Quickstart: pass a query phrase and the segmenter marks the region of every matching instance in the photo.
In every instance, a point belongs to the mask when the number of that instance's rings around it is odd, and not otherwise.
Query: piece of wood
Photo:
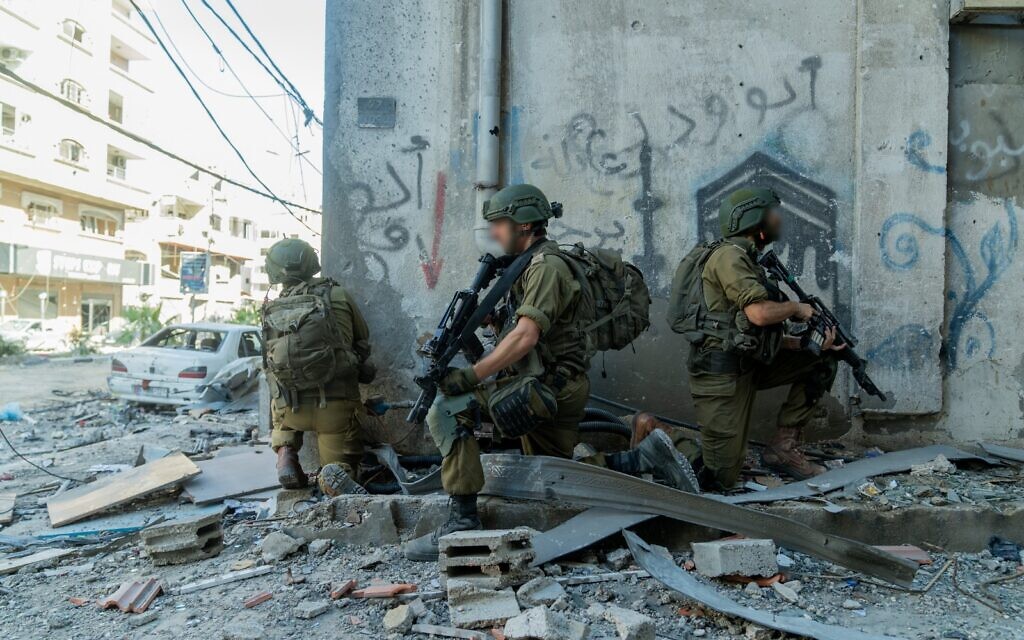
[[[199,474],[201,470],[181,452],[60,494],[46,501],[52,527],[57,527],[80,520],[115,506],[120,505],[153,492],[173,486]]]
[[[273,571],[273,567],[269,565],[263,565],[250,569],[231,572],[178,587],[171,591],[176,595],[182,595],[203,590],[221,585],[254,577],[266,574]]]
[[[0,493],[0,524],[6,524],[13,521],[16,496],[16,493]]]
[[[22,568],[31,565],[48,561],[74,553],[74,550],[68,549],[46,549],[27,556],[6,560],[0,560],[0,575],[4,575],[16,572]]]
[[[221,454],[209,460],[198,462],[201,474],[185,483],[185,495],[194,502],[201,505],[221,501],[225,499],[279,487],[276,468],[276,459],[270,449],[254,449],[246,452],[229,455]]]

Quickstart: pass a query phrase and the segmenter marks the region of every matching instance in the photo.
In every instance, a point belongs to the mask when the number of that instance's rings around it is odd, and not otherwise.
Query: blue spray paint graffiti
[[[983,354],[990,358],[994,356],[996,343],[995,329],[989,319],[978,307],[989,292],[1013,261],[1018,245],[1018,219],[1012,203],[1005,201],[1008,229],[1005,233],[1002,223],[996,222],[982,237],[978,250],[985,272],[984,280],[978,280],[971,259],[957,235],[949,228],[932,226],[914,214],[898,213],[887,219],[881,229],[879,242],[882,260],[888,268],[898,271],[908,271],[914,268],[920,256],[919,240],[913,233],[914,228],[928,235],[943,238],[960,271],[963,283],[961,291],[950,289],[946,297],[955,304],[949,314],[948,325],[941,351],[947,371],[954,371],[963,361]],[[892,351],[890,340],[913,331],[914,325],[905,325],[869,352],[880,357]]]
[[[933,164],[928,162],[923,155],[923,151],[932,145],[932,139],[930,134],[922,130],[916,130],[908,137],[906,145],[905,156],[908,162],[913,166],[927,173],[945,174],[946,170],[945,166]]]

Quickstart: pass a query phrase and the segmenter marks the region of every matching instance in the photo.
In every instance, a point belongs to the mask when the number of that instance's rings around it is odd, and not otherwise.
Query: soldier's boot
[[[352,478],[348,470],[343,465],[336,463],[329,463],[322,468],[318,476],[318,484],[323,494],[329,497],[350,494],[367,494],[366,490]]]
[[[477,496],[472,494],[467,496],[451,496],[449,502],[449,513],[447,521],[432,532],[410,541],[406,543],[403,550],[406,558],[411,561],[421,562],[436,561],[439,555],[439,539],[445,535],[459,531],[477,530],[482,528],[477,509]]]
[[[775,471],[787,474],[799,480],[810,478],[825,472],[826,468],[810,461],[799,449],[801,428],[797,427],[779,427],[762,454],[762,458],[766,466]]]
[[[662,478],[666,483],[674,488],[691,493],[700,493],[699,483],[692,467],[686,457],[679,453],[669,435],[660,429],[654,429],[644,438],[636,448],[622,452],[605,455],[606,465],[614,470],[633,475],[644,473],[652,473]]]
[[[287,446],[280,446],[277,450],[277,464],[276,464],[279,481],[282,487],[288,489],[300,489],[306,487],[308,483],[308,479],[299,462],[298,453],[293,447]]]

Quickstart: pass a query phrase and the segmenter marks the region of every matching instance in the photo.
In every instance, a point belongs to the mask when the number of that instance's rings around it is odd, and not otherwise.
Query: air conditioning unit
[[[25,60],[31,52],[20,48],[9,46],[0,46],[0,63],[9,68],[15,69],[19,66],[21,62]]]

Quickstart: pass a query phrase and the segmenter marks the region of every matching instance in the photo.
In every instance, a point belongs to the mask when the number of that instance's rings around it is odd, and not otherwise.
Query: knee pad
[[[488,411],[498,431],[505,437],[512,438],[521,437],[529,433],[542,423],[551,422],[557,413],[557,401],[552,390],[532,376],[523,376],[491,394],[488,404]]]

